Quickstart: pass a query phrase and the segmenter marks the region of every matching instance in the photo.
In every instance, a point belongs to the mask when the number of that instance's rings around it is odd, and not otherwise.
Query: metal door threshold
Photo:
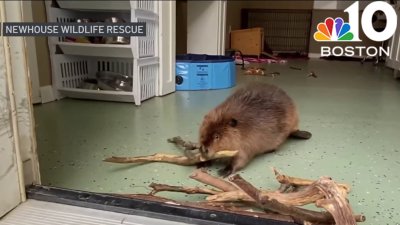
[[[0,225],[77,225],[155,225],[185,225],[189,223],[184,223],[133,215],[125,214],[107,211],[61,204],[30,199],[23,203],[3,218],[0,221]]]
[[[97,225],[120,224],[140,224],[145,225],[150,224],[154,225],[181,224],[214,225],[293,225],[293,222],[278,220],[272,215],[268,218],[264,218],[252,215],[244,215],[220,209],[207,209],[181,204],[172,204],[168,202],[154,200],[137,196],[128,198],[121,196],[109,194],[105,194],[82,191],[36,185],[33,185],[26,188],[28,201],[33,200],[42,204],[57,204],[57,207],[66,206],[72,206],[79,210],[74,212],[99,212],[110,213],[116,217],[109,217],[97,216],[103,221],[108,221],[114,218],[119,223],[92,222],[87,224]],[[47,210],[52,210],[57,209],[50,207],[42,212],[38,211],[34,211],[36,216],[41,215],[51,218],[57,213],[47,213]],[[58,224],[72,225],[79,224],[85,225],[87,223],[72,223],[63,219],[65,223],[51,223],[40,221],[37,224],[49,225]],[[17,225],[24,224],[37,225],[30,220],[28,223],[13,223]],[[84,214],[92,219],[92,214]],[[15,215],[21,215],[19,218],[24,218],[20,213]],[[9,219],[14,217],[6,217],[5,221]],[[45,209],[41,206],[38,210]],[[14,213],[18,213],[18,207]],[[9,216],[14,215],[12,211]],[[25,207],[23,203],[20,207]],[[2,221],[1,225],[6,224]],[[70,217],[75,219],[75,216]]]

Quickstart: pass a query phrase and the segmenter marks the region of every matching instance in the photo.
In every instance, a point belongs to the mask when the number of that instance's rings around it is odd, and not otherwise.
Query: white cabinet
[[[394,70],[394,75],[396,79],[398,77],[398,73],[400,69],[400,29],[397,29],[395,33],[389,41],[388,45],[390,48],[389,56],[387,57],[386,58],[386,65]],[[397,24],[400,24],[400,3],[398,3],[396,7],[395,5],[395,10],[398,16],[397,18],[398,20]]]
[[[159,41],[160,37],[159,30],[159,6],[162,2],[145,0],[131,1],[54,1],[46,1],[46,7],[48,22],[74,22],[78,19],[89,19],[97,21],[103,21],[108,18],[115,17],[120,18],[125,21],[146,23],[146,37],[130,37],[129,44],[101,44],[69,42],[65,37],[49,37],[49,45],[52,69],[53,86],[58,99],[66,97],[111,101],[132,102],[139,106],[145,100],[160,95],[158,91],[160,84],[160,68]],[[114,91],[82,88],[82,81],[89,79],[95,79],[96,73],[101,71],[107,71],[121,74],[129,77],[133,81],[132,91]],[[169,92],[175,91],[172,88]]]

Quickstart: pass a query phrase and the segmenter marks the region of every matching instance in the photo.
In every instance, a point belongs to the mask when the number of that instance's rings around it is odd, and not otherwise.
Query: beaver
[[[246,166],[254,157],[258,155],[275,151],[288,137],[292,137],[302,139],[308,139],[312,136],[310,132],[298,129],[299,117],[295,105],[293,101],[284,90],[274,85],[265,83],[251,83],[239,88],[224,101],[205,115],[199,131],[200,154],[206,159],[211,159],[216,152],[224,150],[237,150],[238,154],[229,161],[227,166],[219,171],[220,175],[225,177],[237,172]]]

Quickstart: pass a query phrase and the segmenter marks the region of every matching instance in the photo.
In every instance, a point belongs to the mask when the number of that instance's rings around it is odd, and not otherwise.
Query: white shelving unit
[[[46,7],[48,22],[72,22],[84,18],[92,19],[101,21],[111,17],[117,17],[132,22],[145,22],[147,33],[146,37],[130,37],[130,44],[97,44],[66,42],[64,37],[50,37],[48,42],[50,53],[52,70],[53,86],[58,99],[66,97],[110,101],[129,102],[133,102],[138,106],[143,101],[158,95],[158,89],[160,73],[159,69],[160,65],[158,43],[159,45],[159,24],[158,1],[139,0],[137,1],[69,1],[54,0],[52,1],[46,1]],[[95,78],[96,73],[100,71],[108,71],[118,73],[132,77],[133,83],[133,88],[131,92],[117,91],[93,90],[79,88],[82,81],[89,78]]]

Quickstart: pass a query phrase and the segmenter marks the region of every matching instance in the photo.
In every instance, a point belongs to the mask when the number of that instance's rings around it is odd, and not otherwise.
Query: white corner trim
[[[45,86],[40,87],[41,101],[42,103],[46,103],[51,102],[56,100],[56,98],[54,92],[53,86],[49,85]]]

